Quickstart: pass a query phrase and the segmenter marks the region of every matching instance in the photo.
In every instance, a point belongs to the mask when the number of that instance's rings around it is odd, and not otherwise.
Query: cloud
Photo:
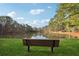
[[[34,20],[32,24],[35,24],[39,21],[36,20]]]
[[[47,23],[51,20],[49,19],[45,19],[40,22],[42,23]]]
[[[27,22],[27,24],[28,24],[33,27],[38,27],[36,28],[42,27],[48,25],[48,23],[50,19],[42,19],[41,21],[38,19],[34,20],[32,20]]]
[[[14,11],[10,12],[6,15],[12,17],[13,19],[16,15],[16,12]]]
[[[13,18],[13,20],[17,21],[19,23],[24,23],[24,17],[17,17],[17,13],[14,11],[12,11],[8,13],[7,16],[9,16]]]
[[[25,18],[21,17],[17,17],[16,19],[23,20]]]
[[[53,7],[49,6],[48,5],[48,9],[51,9]]]
[[[21,24],[25,24],[25,20],[24,17],[17,17],[13,19],[15,20],[19,23]]]
[[[32,15],[36,15],[40,14],[46,10],[43,9],[34,9],[30,10],[30,12]]]

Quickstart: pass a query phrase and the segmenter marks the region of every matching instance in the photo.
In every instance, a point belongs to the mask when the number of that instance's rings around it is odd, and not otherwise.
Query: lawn
[[[79,54],[79,40],[77,39],[67,39],[67,38],[60,41],[60,46],[58,48],[54,48],[54,52],[52,54],[50,47],[46,47],[34,46],[31,47],[31,52],[28,52],[27,50],[27,46],[23,46],[22,39],[14,38],[0,38],[0,55],[3,56],[58,56],[56,55],[61,56],[71,56],[75,55],[78,56]]]

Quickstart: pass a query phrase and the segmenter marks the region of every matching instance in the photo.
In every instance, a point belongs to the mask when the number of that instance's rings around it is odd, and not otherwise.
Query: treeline
[[[58,31],[71,32],[78,32],[79,30],[79,3],[61,3],[63,4],[59,4],[57,10],[57,11],[55,15],[53,19],[52,17],[51,20],[49,22],[48,29],[49,29],[53,31]]]
[[[27,24],[20,24],[13,20],[11,17],[7,16],[0,16],[0,35],[16,35],[14,36],[19,35],[24,35],[33,31],[32,27]]]

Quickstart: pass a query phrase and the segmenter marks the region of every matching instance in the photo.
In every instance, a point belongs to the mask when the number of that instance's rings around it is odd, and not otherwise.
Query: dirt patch
[[[74,37],[78,37],[79,39],[79,32],[52,32],[50,33],[60,34],[64,34],[69,35]]]

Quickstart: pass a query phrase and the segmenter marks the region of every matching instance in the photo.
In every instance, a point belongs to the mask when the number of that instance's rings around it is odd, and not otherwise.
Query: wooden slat
[[[23,43],[24,45],[37,46],[49,46],[58,47],[59,45],[59,40],[39,40],[35,39],[37,40],[29,39],[23,39]]]
[[[23,39],[23,44],[26,46],[28,46],[28,52],[30,52],[30,46],[47,46],[51,47],[51,51],[53,52],[53,47],[58,47],[59,45],[59,40],[48,40],[42,39],[44,40],[34,39]]]

